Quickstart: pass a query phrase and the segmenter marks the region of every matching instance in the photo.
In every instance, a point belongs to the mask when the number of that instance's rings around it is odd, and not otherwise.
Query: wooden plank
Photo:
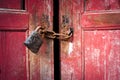
[[[82,11],[82,7],[81,6],[83,2],[81,1],[83,0],[60,0],[60,32],[64,30],[64,27],[62,27],[63,22],[64,20],[63,21],[63,16],[67,16],[69,21],[68,22],[67,24],[70,26],[68,28],[72,27],[74,29],[74,33],[72,39],[71,37],[71,41],[61,41],[60,44],[60,53],[61,69],[61,80],[82,80],[82,64],[81,45],[82,44],[81,41],[81,33],[80,20],[80,16],[82,15],[80,15]]]
[[[29,17],[27,13],[19,12],[15,12],[9,13],[9,11],[7,12],[1,12],[0,15],[0,21],[1,19],[0,24],[0,30],[24,30],[28,29],[28,24],[29,20],[28,22],[29,18],[27,17]]]
[[[2,65],[3,65],[2,62],[3,58],[2,60],[3,48],[2,44],[3,46],[2,34],[0,31],[0,44],[1,42],[0,49],[0,80],[2,80],[2,75],[3,77],[2,72],[2,68],[3,70]]]
[[[119,28],[120,30],[120,12],[118,11],[114,11],[116,12],[105,12],[91,13],[87,13],[83,14],[81,20],[83,30],[84,29],[118,29]]]
[[[83,10],[84,6],[84,3],[83,5],[84,1],[85,0],[70,0],[72,1],[73,13],[81,13],[79,14],[83,13],[84,9]]]
[[[7,9],[5,8],[12,9],[21,9],[22,7],[22,0],[1,0],[0,3],[0,8],[4,8]]]
[[[53,40],[48,39],[44,38],[42,39],[43,41],[43,43],[39,50],[39,53],[38,51],[37,55],[29,51],[30,55],[30,80],[54,80],[54,65],[53,61],[54,63],[53,58],[54,60],[53,51]],[[28,10],[30,12],[29,19],[29,34],[39,25],[41,25],[41,23],[43,15],[47,15],[48,17],[49,25],[48,29],[51,30],[53,29],[53,21],[52,23],[53,19],[53,0],[30,0],[28,6],[29,7]]]
[[[86,11],[90,11],[95,10],[93,11],[98,10],[105,10],[105,0],[86,0],[85,3],[85,7],[84,7]]]
[[[0,79],[3,80],[18,80],[22,79],[23,80],[27,80],[27,76],[26,63],[26,52],[24,44],[21,42],[24,42],[25,38],[25,32],[12,32],[6,31],[8,32],[2,31],[0,35],[1,36],[0,39],[2,40],[0,40],[1,42],[0,43],[2,47],[0,51],[3,51],[1,52],[0,53],[0,54],[2,58],[2,65],[0,65],[1,75],[3,76],[0,76]]]
[[[120,4],[119,0],[86,0],[85,3],[85,8],[84,6],[86,12],[87,11],[99,11],[102,10],[100,11],[105,10],[116,10],[120,9],[119,3]]]
[[[81,20],[80,22],[83,30],[82,38],[83,44],[82,48],[83,50],[83,57],[84,67],[83,69],[84,75],[83,74],[84,79],[82,80],[119,80],[120,78],[119,74],[120,74],[120,54],[119,56],[120,50],[120,14],[119,10],[120,8],[119,4],[120,2],[117,0],[86,0],[85,3],[85,11],[82,15]]]

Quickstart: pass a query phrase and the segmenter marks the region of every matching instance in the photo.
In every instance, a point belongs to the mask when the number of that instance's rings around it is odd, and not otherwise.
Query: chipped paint
[[[95,80],[99,78],[99,80],[108,80],[110,79],[115,80],[119,80],[120,78],[119,76],[120,72],[120,65],[119,67],[120,59],[120,44],[119,46],[120,38],[120,30],[100,30],[96,31],[85,31],[85,67],[86,65],[85,70],[86,79],[89,80]],[[90,73],[92,74],[89,74]],[[93,75],[95,76],[92,76]]]
[[[120,50],[120,21],[120,11],[116,11],[120,9],[120,8],[118,0],[67,0],[59,0],[60,6],[60,26],[59,24],[60,30],[60,31],[64,28],[61,28],[62,24],[62,16],[66,14],[69,15],[70,19],[69,22],[71,23],[68,25],[74,28],[74,33],[72,42],[62,41],[60,43],[61,48],[60,46],[61,70],[61,79],[64,80],[115,80],[119,80],[120,78],[120,65],[119,67],[120,59],[120,54],[119,56]],[[33,80],[33,79],[38,80],[50,80],[50,79],[54,80],[51,75],[53,75],[52,73],[55,71],[51,70],[51,55],[53,58],[53,54],[48,54],[53,51],[52,50],[53,46],[52,48],[53,43],[51,44],[52,41],[48,41],[44,40],[44,44],[45,43],[42,47],[39,52],[40,54],[39,56],[31,55],[30,56],[31,60],[30,69],[30,79]],[[36,0],[39,2],[36,7],[36,5],[32,6],[35,7],[36,9],[31,12],[33,12],[33,15],[31,15],[30,30],[33,30],[34,28],[39,22],[35,22],[39,20],[38,16],[39,18],[43,12],[48,13],[50,22],[50,29],[52,29],[52,22],[53,20],[51,19],[53,15],[51,13],[52,9],[51,4],[51,0]],[[86,11],[83,14],[82,11]],[[84,2],[86,4],[83,6]]]
[[[72,52],[73,50],[73,43],[70,42],[69,45],[68,52],[69,56]]]
[[[84,0],[58,0],[60,1],[60,31],[64,30],[63,29],[63,27],[61,27],[62,25],[62,17],[63,15],[67,15],[69,18],[69,22],[70,23],[66,24],[74,29],[74,33],[70,41],[61,41],[60,44],[61,44],[60,51],[61,55],[60,53],[61,57],[61,79],[64,80],[82,80],[81,76],[82,72],[81,67],[82,63],[81,62],[81,33],[80,18],[82,16],[80,16],[82,9],[83,2],[82,1]]]
[[[34,53],[29,52],[30,54],[30,80],[54,80],[53,77],[54,73],[53,68],[53,40],[50,40],[43,38],[43,43],[39,50],[38,54],[36,55],[32,54]],[[53,28],[52,23],[53,25],[52,21],[53,21],[52,17],[53,19],[53,1],[51,0],[30,0],[29,2],[29,6],[28,11],[30,12],[29,25],[29,32],[31,33],[35,28],[36,27],[39,25],[46,25],[42,22],[44,22],[48,25],[44,26],[50,30]]]

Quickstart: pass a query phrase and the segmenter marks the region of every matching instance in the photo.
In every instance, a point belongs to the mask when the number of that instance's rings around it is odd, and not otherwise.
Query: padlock
[[[36,30],[34,30],[26,40],[25,39],[24,45],[34,53],[36,53],[40,50],[39,49],[41,46],[43,42],[41,37],[39,33],[38,34],[38,29],[40,28],[36,28]]]

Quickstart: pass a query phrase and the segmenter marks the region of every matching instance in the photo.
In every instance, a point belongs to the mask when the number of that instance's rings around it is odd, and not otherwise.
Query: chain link
[[[53,31],[41,29],[39,31],[40,35],[50,39],[56,39],[54,38],[62,40],[68,40],[72,35],[73,31],[71,31],[71,29],[69,34],[57,33]]]
[[[34,30],[40,34],[40,36],[51,39],[56,39],[54,38],[62,40],[68,40],[73,34],[73,29],[71,27],[69,33],[57,33],[53,31],[49,30],[46,30],[40,26],[39,26]]]

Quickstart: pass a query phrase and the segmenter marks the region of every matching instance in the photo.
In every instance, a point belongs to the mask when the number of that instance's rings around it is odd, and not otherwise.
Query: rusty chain
[[[63,31],[60,32],[62,33],[57,33],[51,30],[48,30],[49,24],[49,19],[48,21],[49,17],[50,16],[43,14],[41,18],[41,26],[38,26],[35,30],[40,33],[40,36],[51,39],[55,39],[66,40],[70,39],[70,38],[73,34],[73,28],[70,28],[68,24],[69,24],[69,17],[67,15],[63,15],[63,19],[62,26],[64,27]]]
[[[53,39],[67,40],[71,37],[73,33],[73,29],[71,28],[70,27],[70,32],[68,34],[62,33],[57,33],[53,31],[49,30],[46,30],[40,27],[39,27],[35,30],[40,33],[41,36],[46,38]]]

